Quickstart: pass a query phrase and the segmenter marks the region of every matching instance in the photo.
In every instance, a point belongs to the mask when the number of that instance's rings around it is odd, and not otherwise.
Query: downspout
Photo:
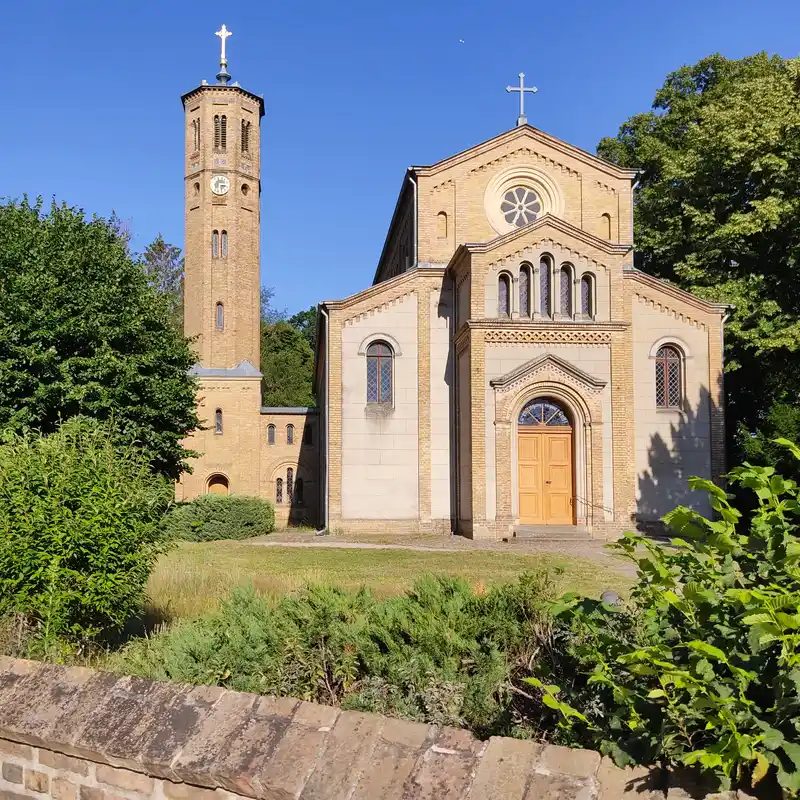
[[[413,254],[413,263],[411,268],[415,268],[418,264],[418,190],[417,183],[413,174],[410,170],[408,176],[413,188],[413,246],[412,250]]]
[[[323,530],[328,531],[329,501],[329,466],[330,462],[329,417],[329,410],[330,406],[329,395],[329,316],[327,310],[320,304],[320,311],[325,319],[325,373],[324,377],[325,391],[325,406],[324,410],[325,418],[325,471],[323,505]]]

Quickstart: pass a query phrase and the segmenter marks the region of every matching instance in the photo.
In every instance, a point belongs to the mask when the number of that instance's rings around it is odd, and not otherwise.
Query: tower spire
[[[224,23],[220,30],[215,33],[221,40],[220,72],[216,76],[219,83],[223,84],[227,84],[231,77],[227,70],[228,63],[226,56],[226,39],[233,34],[229,31],[228,31]]]

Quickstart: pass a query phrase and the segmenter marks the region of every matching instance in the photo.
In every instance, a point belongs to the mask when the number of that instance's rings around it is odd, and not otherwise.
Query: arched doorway
[[[207,493],[212,494],[227,495],[229,491],[229,480],[223,475],[219,474],[215,474],[210,476],[207,483]]]
[[[517,420],[519,514],[520,524],[563,525],[574,525],[573,484],[573,429],[569,417],[562,406],[549,398],[535,398],[523,407]]]

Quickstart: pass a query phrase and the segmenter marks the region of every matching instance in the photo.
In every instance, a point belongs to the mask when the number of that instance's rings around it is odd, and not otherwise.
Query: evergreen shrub
[[[524,687],[524,679],[542,652],[553,646],[552,631],[544,606],[553,596],[547,574],[534,574],[480,593],[458,578],[426,576],[404,595],[378,601],[369,591],[349,592],[325,586],[313,586],[274,602],[259,595],[251,588],[236,590],[217,612],[195,620],[181,622],[162,634],[132,643],[115,658],[114,666],[122,672],[197,684],[216,684],[240,691],[290,696],[419,721],[468,727],[480,735],[534,733],[542,706]]]
[[[33,633],[40,641],[78,643],[118,631],[143,608],[146,582],[158,557],[168,545],[161,523],[174,491],[168,480],[151,472],[148,457],[135,447],[121,444],[118,435],[109,426],[76,416],[50,435],[6,433],[0,442],[0,615]]]
[[[238,540],[271,533],[274,529],[275,521],[274,507],[270,502],[260,498],[234,495],[220,495],[208,494],[174,507],[164,522],[167,534],[171,538],[193,541],[205,541],[225,539]]]

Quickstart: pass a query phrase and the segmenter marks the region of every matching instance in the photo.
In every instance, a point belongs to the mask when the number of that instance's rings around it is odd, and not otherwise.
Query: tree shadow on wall
[[[712,478],[711,425],[718,406],[707,389],[703,387],[695,404],[680,411],[655,411],[666,419],[671,415],[677,417],[669,422],[668,433],[665,427],[650,436],[647,451],[647,468],[638,475],[638,499],[632,519],[638,530],[655,535],[664,535],[666,528],[662,521],[663,516],[679,505],[687,506],[707,516],[711,515],[710,503],[705,492],[692,490],[687,481],[693,476]],[[718,445],[725,447],[723,441]]]

